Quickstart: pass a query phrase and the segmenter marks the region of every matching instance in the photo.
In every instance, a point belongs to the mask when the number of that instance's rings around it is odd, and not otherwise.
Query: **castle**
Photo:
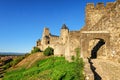
[[[85,21],[85,25],[84,26],[81,30],[75,31],[69,31],[68,27],[64,24],[63,25],[60,32],[60,36],[56,36],[51,34],[48,28],[44,28],[43,35],[42,34],[42,39],[37,41],[37,47],[38,47],[42,50],[46,49],[49,46],[53,48],[54,48],[54,55],[59,56],[65,56],[69,61],[71,58],[71,56],[76,56],[75,48],[80,48],[81,53],[80,56],[84,58],[91,57],[91,56],[94,58],[104,57],[105,58],[114,58],[117,62],[118,58],[120,61],[120,0],[116,0],[115,2],[110,2],[105,5],[107,6],[104,6],[104,3],[98,3],[95,7],[94,3],[90,3],[86,5],[86,11],[85,15],[86,15]]]

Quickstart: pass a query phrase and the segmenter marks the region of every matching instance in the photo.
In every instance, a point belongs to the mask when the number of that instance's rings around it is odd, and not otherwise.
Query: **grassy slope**
[[[32,64],[38,60],[40,60],[48,57],[44,56],[42,52],[36,52],[38,53],[31,54],[20,62],[15,66],[16,68],[19,67],[17,68],[22,67],[26,67],[26,68],[31,66]]]
[[[64,59],[64,57],[51,57],[49,58],[40,60],[35,62],[33,66],[32,64],[32,67],[28,68],[24,68],[24,66],[22,69],[22,67],[15,70],[8,71],[5,75],[6,76],[2,79],[5,80],[84,80],[83,77],[82,70],[83,72],[83,63],[81,59],[80,64],[78,68],[78,64],[75,63],[77,62],[69,62]],[[80,73],[78,76],[78,72]]]

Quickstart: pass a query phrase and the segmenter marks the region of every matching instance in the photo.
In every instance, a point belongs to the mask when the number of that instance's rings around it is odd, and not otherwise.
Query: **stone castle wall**
[[[119,51],[120,47],[120,7],[117,5],[120,3],[117,2],[115,3],[113,4],[115,5],[112,5],[111,9],[109,9],[111,10],[106,13],[108,15],[103,15],[103,16],[96,25],[92,26],[92,27],[87,29],[87,30],[92,31],[97,31],[95,30],[100,31],[109,31],[110,35],[110,47],[111,45],[110,49],[111,47],[110,51],[111,55],[116,55],[114,54],[120,55],[120,49]],[[116,57],[118,57],[117,55]]]
[[[102,39],[105,41],[105,45],[101,47],[99,51],[98,50],[98,55],[104,56],[109,58],[111,55],[111,57],[115,57],[116,59],[120,57],[120,0],[116,0],[118,1],[110,3],[112,2],[106,4],[106,7],[103,3],[99,3],[95,6],[93,3],[87,4],[86,9],[86,23],[84,27],[81,30],[77,31],[69,31],[69,30],[65,24],[62,26],[60,36],[55,36],[51,35],[49,29],[47,28],[44,29],[43,35],[41,40],[37,41],[37,46],[43,50],[47,47],[50,46],[54,48],[55,55],[61,56],[60,55],[66,56],[65,57],[69,60],[74,54],[74,56],[76,55],[75,50],[77,47],[81,48],[81,57],[87,56],[85,57],[90,57],[90,53],[93,47]]]
[[[105,7],[104,4],[105,3],[100,3],[96,4],[96,7],[94,3],[89,3],[88,5],[87,3],[86,10],[86,25],[89,27],[95,25],[102,17],[104,15],[109,11],[110,11],[111,7],[115,4],[113,3],[107,3]]]
[[[70,49],[66,49],[70,51],[68,51],[66,51],[65,55],[68,56],[76,56],[75,48],[76,50],[76,48],[80,48],[80,31],[70,31],[69,33],[69,37],[67,45],[68,48]],[[68,52],[70,53],[68,54],[67,52]]]

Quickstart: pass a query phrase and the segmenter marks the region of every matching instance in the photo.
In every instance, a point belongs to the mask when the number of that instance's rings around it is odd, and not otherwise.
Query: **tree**
[[[44,51],[45,52],[43,52],[45,56],[49,56],[54,54],[54,49],[48,46]]]
[[[41,51],[38,47],[34,47],[32,51],[30,52],[32,53],[41,52]]]

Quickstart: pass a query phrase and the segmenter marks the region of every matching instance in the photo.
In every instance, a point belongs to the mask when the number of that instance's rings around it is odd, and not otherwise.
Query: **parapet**
[[[87,11],[88,10],[94,9],[94,3],[88,3],[86,7]]]
[[[86,9],[88,10],[97,9],[101,9],[105,8],[104,3],[98,2],[100,3],[97,3],[95,7],[94,3],[88,3]]]
[[[106,7],[107,9],[112,7],[114,4],[114,2],[108,2],[107,4],[106,2]]]
[[[106,7],[104,4],[105,3],[100,2],[96,4],[96,7],[94,3],[88,3],[86,7],[86,10],[101,10],[99,9],[103,10],[101,9],[107,9],[111,8],[114,4],[114,2],[110,2],[106,3]]]
[[[105,4],[100,2],[98,3],[97,3],[95,8],[99,9],[103,9],[105,6],[103,5]]]

